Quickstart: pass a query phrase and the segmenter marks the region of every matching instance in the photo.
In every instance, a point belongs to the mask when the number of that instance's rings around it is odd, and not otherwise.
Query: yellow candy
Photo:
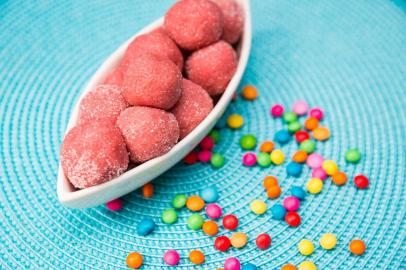
[[[271,152],[270,157],[271,161],[276,165],[279,165],[283,163],[285,159],[285,156],[283,152],[279,149],[276,149]]]
[[[336,163],[334,161],[330,160],[326,160],[322,163],[322,167],[324,171],[325,171],[327,175],[331,176],[338,172],[338,167]]]
[[[244,120],[242,116],[238,114],[231,114],[227,119],[227,123],[230,128],[234,129],[238,129],[242,127],[244,123]]]
[[[298,243],[298,247],[299,251],[302,255],[308,256],[312,254],[314,251],[314,247],[313,243],[310,240],[304,239]]]
[[[232,235],[230,239],[231,245],[236,248],[241,248],[245,246],[248,241],[248,238],[246,234],[241,232],[237,232]]]
[[[306,187],[309,193],[313,194],[317,194],[321,192],[323,185],[323,183],[321,179],[317,178],[311,178],[306,185]]]
[[[299,270],[317,270],[317,268],[315,264],[313,262],[309,261],[303,261],[303,262],[299,264],[298,269]]]
[[[327,233],[323,235],[322,236],[320,239],[320,243],[321,247],[327,250],[333,249],[336,245],[337,243],[337,239],[335,235],[330,233]]]
[[[267,211],[267,207],[266,203],[258,199],[251,202],[250,207],[251,211],[258,215],[260,215],[266,212]]]

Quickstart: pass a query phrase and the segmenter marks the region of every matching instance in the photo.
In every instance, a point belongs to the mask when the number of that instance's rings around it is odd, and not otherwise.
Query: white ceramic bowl
[[[95,186],[80,190],[75,189],[70,183],[59,164],[57,187],[58,198],[63,205],[75,208],[85,208],[97,206],[124,195],[140,187],[166,171],[178,162],[193,149],[197,146],[200,141],[204,138],[223,114],[238,86],[247,64],[250,51],[252,34],[251,18],[249,0],[237,0],[243,8],[245,19],[244,30],[242,38],[238,46],[237,51],[239,57],[239,61],[237,69],[233,77],[222,96],[211,112],[194,130],[178,143],[166,154],[148,161],[140,165],[105,183]],[[90,80],[76,104],[71,116],[67,127],[67,131],[76,125],[80,102],[87,92],[96,87],[107,75],[110,71],[118,65],[129,43],[137,36],[148,32],[159,27],[163,24],[163,17],[147,26],[119,47],[116,51],[112,53],[96,72]]]

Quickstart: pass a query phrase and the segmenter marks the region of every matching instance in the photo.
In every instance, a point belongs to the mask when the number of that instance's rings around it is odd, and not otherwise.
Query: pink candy
[[[241,265],[239,260],[238,259],[234,257],[227,258],[224,264],[224,270],[239,270],[241,269]]]
[[[232,44],[236,43],[239,39],[241,35],[243,29],[244,19],[243,13],[241,7],[237,4],[235,0],[213,0],[213,2],[217,4],[221,10],[223,15],[223,19],[224,25],[223,30],[222,39]]]
[[[324,159],[321,155],[316,153],[312,153],[307,157],[306,164],[311,168],[316,169],[314,168],[319,168],[321,167],[324,160]]]
[[[298,115],[301,116],[306,114],[309,108],[306,102],[302,100],[298,100],[300,101],[296,101],[292,106],[292,111]]]
[[[216,219],[220,218],[222,215],[222,208],[218,205],[214,203],[212,203],[207,205],[205,210],[206,212],[206,214],[209,218]]]
[[[174,266],[178,264],[180,260],[180,256],[178,252],[175,250],[167,250],[163,256],[163,259],[166,264],[172,266]]]
[[[310,113],[310,117],[313,117],[319,120],[322,120],[324,116],[324,114],[322,110],[320,108],[316,107],[311,109],[309,115]]]
[[[327,175],[325,171],[320,167],[318,168],[314,168],[312,171],[312,177],[314,178],[318,178],[322,180],[325,180],[327,177]]]
[[[213,138],[209,137],[211,136],[206,136],[199,144],[200,148],[203,150],[212,150],[214,146],[214,142]]]
[[[208,150],[203,150],[198,152],[198,158],[200,162],[206,163],[210,161],[212,154],[212,152]]]
[[[106,206],[107,208],[112,211],[118,211],[122,209],[123,205],[123,203],[121,199],[119,198],[116,199],[108,202],[107,201]]]
[[[300,202],[299,199],[293,196],[289,196],[284,199],[283,204],[286,210],[289,211],[296,211],[298,210],[300,206]]]
[[[284,110],[283,106],[279,104],[274,104],[276,105],[272,106],[271,111],[271,115],[276,118],[277,117],[281,117],[283,115],[284,111]]]
[[[247,153],[243,155],[243,160],[242,158],[243,165],[248,166],[250,167],[255,165],[257,160],[256,155],[253,153]]]

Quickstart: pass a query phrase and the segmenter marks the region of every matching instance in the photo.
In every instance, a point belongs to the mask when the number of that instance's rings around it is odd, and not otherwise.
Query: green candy
[[[291,122],[289,123],[287,128],[290,133],[294,133],[300,130],[302,126],[301,125],[298,121],[293,121],[295,122]]]
[[[350,163],[357,163],[359,162],[361,158],[361,154],[359,150],[355,148],[354,149],[350,149],[346,152],[345,157],[346,161]]]
[[[285,112],[282,117],[284,122],[289,123],[291,123],[297,121],[297,115],[293,112]]]
[[[262,153],[258,153],[257,158],[257,164],[258,162],[259,166],[264,167],[269,167],[271,164],[271,162],[270,155],[267,153],[260,152]]]
[[[213,129],[209,134],[209,135],[213,140],[216,145],[221,139],[221,136],[219,131],[215,129]]]
[[[198,230],[202,228],[204,221],[203,217],[199,214],[195,213],[190,215],[187,221],[187,227],[193,230]]]
[[[176,222],[178,218],[177,211],[176,213],[175,209],[167,209],[162,212],[162,221],[167,224],[172,224]]]
[[[173,197],[172,204],[175,209],[179,209],[183,208],[186,204],[187,198],[187,196],[183,194],[177,194],[174,198]]]
[[[313,153],[315,151],[316,147],[316,142],[312,140],[308,139],[309,140],[306,140],[300,143],[300,149],[307,153],[308,154]]]
[[[250,150],[255,148],[257,143],[257,140],[255,136],[251,134],[249,134],[241,137],[240,141],[240,145],[242,149],[246,150]]]
[[[224,162],[224,158],[221,154],[217,153],[213,153],[211,157],[210,162],[213,168],[220,168],[224,166],[225,160]]]

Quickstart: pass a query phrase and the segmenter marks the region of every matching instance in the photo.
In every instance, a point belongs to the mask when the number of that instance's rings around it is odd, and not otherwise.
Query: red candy
[[[263,234],[259,234],[256,239],[256,244],[258,248],[264,250],[268,248],[271,244],[271,238],[268,234],[264,233]]]
[[[238,220],[236,216],[231,214],[228,214],[223,217],[222,223],[224,228],[230,230],[235,230],[238,226]]]
[[[368,187],[369,183],[369,181],[367,177],[363,175],[360,174],[360,175],[355,176],[354,179],[354,184],[357,188],[362,189],[366,189]]]
[[[120,66],[116,68],[110,73],[109,73],[105,79],[102,84],[116,86],[120,88],[121,88],[123,80],[123,74],[122,69]]]
[[[203,150],[198,152],[198,160],[201,162],[206,163],[210,161],[212,154],[212,152],[208,150]]]
[[[243,13],[241,7],[237,4],[235,0],[213,0],[213,2],[217,4],[222,12],[224,25],[223,29],[223,33],[221,38],[229,43],[233,44],[237,42],[241,35],[243,29],[244,19]]]
[[[123,205],[123,203],[121,199],[119,198],[114,200],[113,200],[106,203],[106,206],[109,210],[114,211],[118,211],[122,209]]]
[[[193,152],[191,152],[183,158],[184,163],[191,165],[197,162],[198,160],[198,156],[197,152],[191,151]]]
[[[285,221],[289,226],[296,227],[300,225],[301,221],[301,219],[299,215],[295,212],[287,212],[285,216]]]
[[[200,143],[199,145],[202,150],[212,150],[214,146],[214,142],[213,138],[209,137],[211,136],[206,136]]]
[[[224,252],[228,250],[231,245],[231,242],[229,238],[225,236],[220,236],[215,239],[214,245],[217,250]]]
[[[306,131],[300,130],[295,133],[295,138],[298,143],[300,143],[306,140],[310,139],[310,136]]]
[[[316,107],[314,108],[312,108],[309,113],[310,117],[313,117],[319,120],[322,120],[324,115],[323,111],[320,108]]]
[[[164,29],[173,40],[182,48],[186,50],[195,50],[209,45],[219,40],[222,34],[223,26],[223,17],[220,8],[212,2],[207,0],[182,0],[174,4],[165,15],[164,22]]]
[[[189,79],[194,82],[203,87],[212,97],[223,93],[233,75],[237,67],[237,56],[235,51],[229,44],[224,41],[219,41],[219,42],[193,52],[186,62],[186,73]]]

